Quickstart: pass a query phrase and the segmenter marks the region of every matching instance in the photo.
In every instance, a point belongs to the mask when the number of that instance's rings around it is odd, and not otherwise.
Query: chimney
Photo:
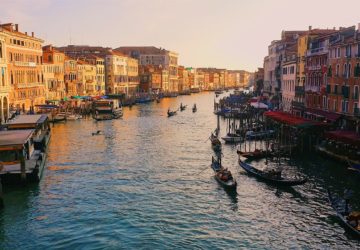
[[[309,31],[313,30],[312,29],[312,26],[309,26]]]
[[[34,32],[31,32],[31,36],[34,37]]]
[[[25,35],[27,35],[27,32],[25,32]]]
[[[336,27],[333,27],[333,30],[336,30]]]
[[[360,31],[360,23],[358,23],[358,25],[357,30]]]
[[[18,28],[18,24],[15,24],[15,31],[19,32],[17,31],[19,31]]]

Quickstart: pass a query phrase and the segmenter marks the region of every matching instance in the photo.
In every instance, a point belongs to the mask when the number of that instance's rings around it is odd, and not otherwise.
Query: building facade
[[[282,70],[282,87],[281,85],[282,93],[282,110],[286,112],[291,112],[292,103],[294,100],[295,96],[296,74],[296,61],[295,57],[294,57],[289,60],[283,63]]]
[[[9,104],[10,86],[7,77],[7,73],[6,52],[6,47],[5,39],[0,30],[0,124],[3,124],[9,117]]]
[[[43,40],[35,37],[33,31],[30,36],[26,33],[21,33],[17,24],[8,23],[0,25],[2,35],[5,40],[6,55],[7,63],[7,78],[11,88],[9,98],[10,106],[14,109],[26,111],[31,109],[36,105],[45,103],[45,88],[42,75],[42,48]]]
[[[54,100],[58,101],[64,99],[66,95],[66,90],[64,82],[64,72],[65,54],[57,50],[51,45],[43,46],[43,72],[45,87],[45,92],[46,100]]]

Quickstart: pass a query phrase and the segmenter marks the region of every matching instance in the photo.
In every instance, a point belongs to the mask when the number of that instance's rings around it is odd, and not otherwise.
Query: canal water
[[[159,103],[144,104],[125,109],[123,119],[99,122],[88,119],[57,124],[53,127],[46,168],[41,183],[23,188],[6,188],[4,196],[6,208],[0,212],[0,249],[206,249],[286,249],[290,248],[321,249],[355,249],[360,247],[359,242],[345,231],[339,223],[327,201],[326,189],[331,188],[335,193],[343,194],[345,187],[353,190],[354,206],[360,208],[360,177],[348,173],[345,166],[313,155],[305,155],[294,160],[282,159],[287,173],[297,172],[309,178],[309,182],[302,186],[282,189],[260,182],[249,176],[238,166],[236,148],[229,145],[223,145],[223,164],[232,171],[238,183],[237,194],[228,194],[214,179],[210,164],[213,152],[207,139],[216,126],[216,118],[213,114],[214,93],[203,93],[195,95],[164,99]],[[188,109],[168,119],[166,113],[168,108],[177,109],[181,102],[188,105]],[[98,130],[104,131],[101,135],[92,137],[91,133]],[[197,103],[198,113],[192,113],[191,106]],[[257,167],[263,167],[264,161],[254,162]],[[221,121],[223,135],[227,122]]]

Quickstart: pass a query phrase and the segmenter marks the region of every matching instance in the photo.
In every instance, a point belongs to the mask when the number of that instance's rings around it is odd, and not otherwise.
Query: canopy
[[[251,103],[250,105],[255,108],[264,109],[268,109],[268,106],[266,104],[259,102],[251,102]]]
[[[337,113],[331,112],[326,111],[322,110],[307,108],[305,111],[305,113],[317,116],[324,117],[325,119],[330,121],[333,122],[337,121],[342,115]]]
[[[292,115],[284,112],[278,111],[268,111],[264,113],[265,115],[266,116],[278,122],[286,124],[292,126],[299,127],[297,128],[305,127],[309,127],[319,125],[325,125],[323,124],[318,122],[314,122],[310,120],[295,116]]]
[[[325,132],[325,138],[330,139],[331,139],[345,143],[349,144],[354,145],[360,146],[360,135],[355,132],[351,131],[337,130],[333,131],[331,131]]]

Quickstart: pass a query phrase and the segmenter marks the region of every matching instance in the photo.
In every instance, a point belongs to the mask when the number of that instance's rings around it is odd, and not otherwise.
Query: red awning
[[[289,114],[284,112],[278,111],[269,111],[264,113],[265,115],[266,116],[278,122],[293,126],[300,127],[307,127],[320,125],[324,125],[324,124],[316,122],[306,119]]]
[[[325,138],[343,142],[348,144],[360,146],[360,135],[355,132],[351,131],[338,130],[334,131],[331,131],[325,132]]]
[[[316,116],[321,116],[325,118],[325,119],[330,121],[333,122],[337,121],[337,120],[343,115],[332,112],[328,112],[328,111],[313,109],[309,108],[304,112],[307,113],[312,114]]]

